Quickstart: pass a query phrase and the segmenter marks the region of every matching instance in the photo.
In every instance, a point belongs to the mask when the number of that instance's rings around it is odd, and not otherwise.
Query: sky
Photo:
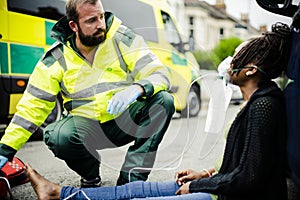
[[[241,13],[249,13],[250,23],[253,27],[259,29],[260,25],[267,25],[268,30],[270,30],[271,25],[274,23],[279,21],[287,24],[290,25],[292,21],[292,19],[288,17],[286,17],[269,12],[265,10],[258,6],[255,0],[224,0],[224,1],[226,5],[226,11],[231,15],[239,19],[241,18]],[[211,4],[215,4],[216,0],[204,0]]]

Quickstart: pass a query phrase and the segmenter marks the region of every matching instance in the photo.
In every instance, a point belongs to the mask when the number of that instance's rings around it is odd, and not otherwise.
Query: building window
[[[195,49],[195,44],[194,31],[195,30],[191,29],[190,29],[189,33],[190,31],[189,40],[189,49],[190,51],[194,51]]]
[[[190,32],[189,37],[194,37],[194,30],[192,29],[190,29]]]
[[[223,36],[224,34],[224,28],[220,28],[220,35]]]
[[[219,38],[222,39],[224,38],[224,28],[220,28],[219,31]]]
[[[194,18],[195,17],[191,16],[189,18],[189,23],[190,25],[194,25]]]

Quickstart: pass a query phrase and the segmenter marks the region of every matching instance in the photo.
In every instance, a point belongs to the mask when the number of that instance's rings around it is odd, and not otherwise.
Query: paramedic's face
[[[106,37],[106,26],[103,7],[99,0],[95,5],[94,5],[86,3],[78,7],[78,12],[79,16],[78,21],[78,35],[82,44],[86,45],[87,46],[95,46],[105,41]]]

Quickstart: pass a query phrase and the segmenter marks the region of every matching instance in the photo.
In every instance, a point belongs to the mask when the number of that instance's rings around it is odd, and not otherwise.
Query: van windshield
[[[123,24],[124,24],[130,28],[138,34],[143,36],[145,40],[158,43],[158,36],[156,23],[153,8],[149,5],[136,0],[102,0],[102,3],[105,10],[111,12],[115,15],[122,20]],[[65,4],[66,0],[27,0],[7,0],[8,8],[9,11],[32,15],[33,16],[42,17],[47,19],[58,20],[65,15]]]
[[[60,19],[65,13],[65,0],[50,0],[52,1],[46,0],[7,0],[8,8],[9,11],[32,15],[33,16],[41,17],[49,19],[56,20]]]
[[[114,13],[117,17],[121,19],[123,23],[134,31],[138,34],[143,36],[146,41],[157,42],[158,44],[158,39],[157,28],[153,9],[150,5],[140,2],[136,0],[102,0],[102,3],[105,10]]]

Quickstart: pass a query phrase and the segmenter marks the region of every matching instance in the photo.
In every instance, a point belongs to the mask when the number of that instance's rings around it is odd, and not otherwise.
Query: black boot
[[[96,178],[88,180],[83,178],[82,177],[80,181],[81,183],[81,188],[86,188],[97,187],[101,187],[102,184],[101,177],[99,176]]]
[[[128,180],[124,178],[120,175],[117,181],[116,185],[119,186],[123,185],[130,182],[128,181],[130,180]]]

